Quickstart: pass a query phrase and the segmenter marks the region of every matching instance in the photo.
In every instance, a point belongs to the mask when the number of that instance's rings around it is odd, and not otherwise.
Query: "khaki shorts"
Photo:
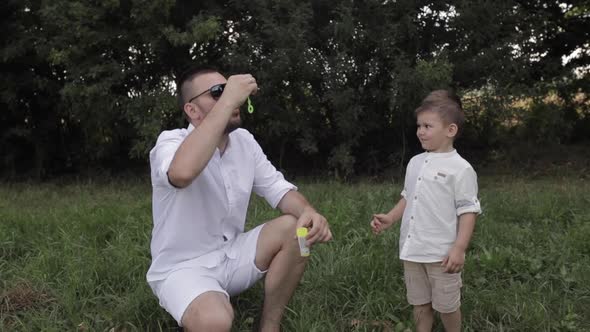
[[[461,272],[457,273],[445,273],[441,262],[429,263],[420,263],[403,261],[404,267],[404,275],[407,292],[407,300],[412,305],[420,305],[432,303],[433,309],[441,313],[450,313],[456,311],[460,306],[460,290],[462,286]]]

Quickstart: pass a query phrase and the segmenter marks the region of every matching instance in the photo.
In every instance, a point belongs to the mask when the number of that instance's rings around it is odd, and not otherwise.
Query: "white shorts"
[[[264,275],[267,271],[261,271],[255,266],[256,249],[258,238],[264,224],[247,232],[240,234],[228,245],[232,248],[237,248],[237,256],[234,260],[226,256],[218,265],[210,268],[200,266],[180,269],[170,273],[166,279],[149,282],[153,292],[158,298],[161,306],[174,317],[180,327],[183,314],[194,299],[205,292],[214,291],[222,293],[228,297],[236,295],[250,287]]]

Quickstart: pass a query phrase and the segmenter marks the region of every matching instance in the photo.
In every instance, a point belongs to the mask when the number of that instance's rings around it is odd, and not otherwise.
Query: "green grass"
[[[80,182],[73,184],[2,184],[0,188],[0,331],[110,331],[174,331],[175,323],[159,305],[145,281],[145,274],[149,265],[149,243],[151,231],[151,200],[149,183],[112,181],[104,183]],[[571,178],[555,178],[536,180],[506,177],[483,177],[480,181],[481,199],[485,213],[479,218],[464,272],[463,307],[465,331],[590,331],[590,181]],[[285,331],[401,331],[413,329],[410,306],[406,303],[401,264],[397,256],[398,226],[378,238],[369,233],[368,224],[371,214],[390,209],[399,196],[399,183],[353,183],[299,183],[300,189],[329,220],[335,237],[331,243],[314,247],[308,268],[286,313],[283,325]],[[262,287],[261,283],[232,300],[236,307],[235,331],[249,331],[262,303]],[[277,216],[262,200],[254,197],[248,218],[250,227]],[[442,331],[441,323],[436,323],[435,330]]]

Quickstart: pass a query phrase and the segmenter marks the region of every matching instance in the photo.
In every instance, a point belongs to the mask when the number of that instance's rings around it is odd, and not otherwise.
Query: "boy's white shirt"
[[[446,153],[435,153],[425,152],[415,156],[411,159],[407,167],[403,190],[401,194],[407,201],[402,220],[399,245],[400,259],[414,262],[429,263],[442,261],[448,254],[456,239],[458,230],[458,219],[461,214],[468,213],[481,213],[481,206],[477,197],[478,193],[477,176],[471,165],[454,150]]]

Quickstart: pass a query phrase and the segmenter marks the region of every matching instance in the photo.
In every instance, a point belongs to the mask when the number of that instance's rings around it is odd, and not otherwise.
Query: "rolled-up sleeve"
[[[482,211],[479,199],[477,198],[478,192],[477,175],[473,168],[469,167],[457,174],[455,186],[455,202],[456,212],[458,216],[467,213],[474,213],[481,214]]]
[[[286,180],[281,172],[277,171],[275,167],[269,161],[258,143],[253,138],[253,153],[255,161],[255,168],[254,172],[253,191],[258,195],[264,198],[271,207],[276,208],[280,201],[287,192],[291,190],[297,190],[297,187]]]
[[[150,152],[150,161],[152,184],[154,186],[162,186],[174,188],[169,182],[167,173],[174,156],[183,139],[183,135],[180,134],[180,130],[176,130],[172,131],[168,131],[164,132],[158,137],[156,145]]]
[[[403,198],[406,198],[409,189],[412,185],[410,182],[410,175],[409,173],[413,166],[414,160],[415,162],[415,157],[411,159],[410,160],[406,168],[406,171],[404,179],[404,186],[400,194]]]

